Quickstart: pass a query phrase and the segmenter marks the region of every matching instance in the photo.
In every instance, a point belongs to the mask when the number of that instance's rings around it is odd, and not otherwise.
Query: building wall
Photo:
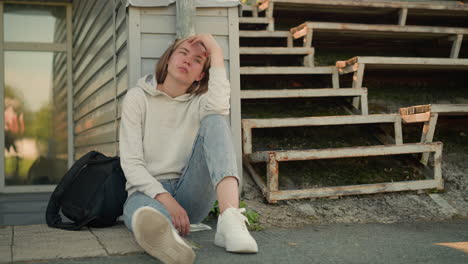
[[[127,65],[127,41],[126,0],[81,0],[73,2],[73,110],[74,128],[75,160],[91,150],[96,150],[108,155],[116,155],[118,147],[117,142],[118,123],[117,118],[117,104],[119,96],[126,88],[128,84]]]
[[[118,131],[122,101],[128,87],[133,87],[141,76],[154,72],[155,65],[165,50],[175,38],[176,13],[175,4],[167,7],[136,8],[131,6],[127,9],[125,0],[103,1],[82,0],[73,2],[73,59],[73,101],[75,160],[92,149],[108,155],[118,155]],[[240,101],[238,38],[238,7],[224,8],[198,8],[195,26],[197,33],[212,33],[223,49],[226,66],[232,87],[231,112],[231,121],[234,139],[238,153],[239,168],[241,171]]]

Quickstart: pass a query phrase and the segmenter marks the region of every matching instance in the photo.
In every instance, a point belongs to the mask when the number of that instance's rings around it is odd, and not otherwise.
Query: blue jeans
[[[239,180],[235,155],[230,128],[227,121],[226,117],[221,115],[208,115],[201,121],[199,130],[192,151],[191,156],[179,179],[173,179],[161,181],[161,183],[164,187],[186,211],[191,224],[198,224],[205,218],[213,207],[216,197],[216,186],[224,177],[233,176]],[[132,231],[132,216],[137,209],[144,206],[149,206],[157,210],[167,217],[172,224],[170,215],[166,208],[159,202],[155,199],[139,192],[135,192],[127,198],[124,207],[123,218],[128,229]]]

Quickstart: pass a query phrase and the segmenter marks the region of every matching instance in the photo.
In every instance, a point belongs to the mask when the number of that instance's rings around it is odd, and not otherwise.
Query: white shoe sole
[[[258,247],[254,240],[254,242],[247,243],[243,242],[243,243],[226,241],[224,237],[221,233],[216,232],[214,242],[216,246],[222,247],[226,249],[226,251],[230,252],[241,253],[257,253],[258,251]]]
[[[150,207],[142,207],[135,212],[132,218],[132,227],[135,238],[139,245],[150,255],[160,260],[166,264],[179,264],[194,263],[195,255],[191,247],[184,243],[177,241],[173,232],[170,224],[166,217],[156,210]]]

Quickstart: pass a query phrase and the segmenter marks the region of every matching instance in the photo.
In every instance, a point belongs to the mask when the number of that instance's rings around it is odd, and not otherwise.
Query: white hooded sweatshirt
[[[208,92],[201,95],[186,94],[173,98],[163,92],[156,89],[157,83],[153,75],[147,75],[139,80],[136,87],[128,90],[123,102],[119,135],[121,164],[127,180],[126,188],[129,196],[136,191],[141,192],[148,196],[154,198],[157,194],[167,192],[158,180],[180,178],[183,168],[187,165],[195,139],[200,126],[200,121],[206,116],[212,114],[228,115],[230,107],[230,85],[224,68],[210,68],[209,75]]]

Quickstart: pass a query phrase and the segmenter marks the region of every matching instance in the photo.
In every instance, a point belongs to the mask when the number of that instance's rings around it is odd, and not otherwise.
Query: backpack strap
[[[73,182],[74,178],[83,167],[91,161],[92,161],[94,157],[101,154],[95,151],[91,151],[86,154],[74,163],[57,186],[51,196],[46,210],[46,222],[49,227],[58,228],[68,230],[78,230],[94,219],[86,219],[80,223],[68,223],[62,222],[62,219],[59,213],[61,206],[60,202],[64,194],[68,187]]]

